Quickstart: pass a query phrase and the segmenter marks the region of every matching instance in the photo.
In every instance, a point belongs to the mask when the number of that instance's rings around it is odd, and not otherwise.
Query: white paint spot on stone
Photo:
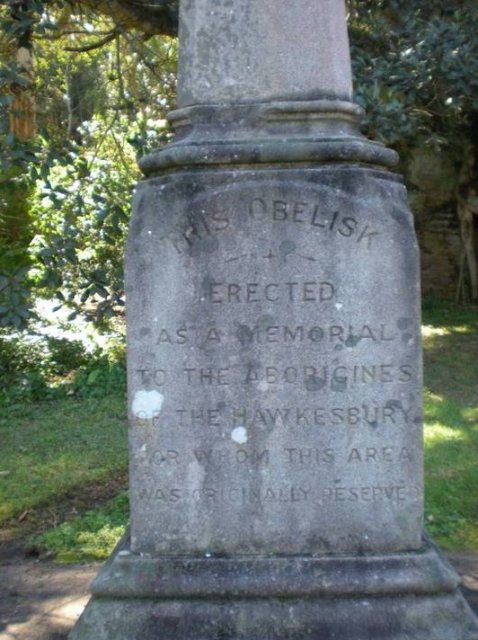
[[[338,310],[342,309],[343,305],[342,303],[336,303],[335,306],[337,310]]]
[[[148,235],[152,235],[152,231],[150,230],[147,231]]]
[[[266,380],[262,380],[258,385],[258,389],[261,391],[267,391],[269,387],[269,385]]]
[[[135,394],[132,405],[132,411],[135,417],[143,419],[152,419],[160,413],[164,400],[164,396],[156,390],[138,390]]]
[[[231,437],[233,441],[239,444],[246,444],[248,439],[247,436],[247,431],[245,427],[239,426],[235,428],[234,428],[231,434]]]

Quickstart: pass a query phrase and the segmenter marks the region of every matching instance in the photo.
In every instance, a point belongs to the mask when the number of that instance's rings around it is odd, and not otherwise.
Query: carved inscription
[[[343,425],[356,427],[361,426],[367,426],[376,427],[380,425],[387,426],[411,422],[414,418],[415,407],[411,404],[406,404],[401,401],[391,399],[380,405],[365,404],[354,406],[326,406],[316,405],[297,407],[260,406],[255,408],[237,407],[232,407],[220,409],[202,408],[175,408],[176,418],[176,424],[182,427],[233,427],[244,426],[249,429],[279,426],[304,428]]]
[[[322,504],[343,502],[348,503],[377,502],[403,502],[409,499],[415,499],[419,491],[417,487],[400,484],[383,484],[372,485],[337,486],[327,485],[322,487],[300,486],[266,486],[259,488],[234,485],[226,487],[204,486],[189,492],[178,487],[173,488],[144,486],[140,487],[138,494],[139,499],[149,502],[158,501],[174,504],[183,500],[206,503],[243,505],[247,504],[290,503],[308,503]]]
[[[387,343],[395,340],[400,336],[397,332],[384,324],[373,326],[369,324],[355,325],[344,325],[334,324],[326,326],[312,325],[279,325],[272,323],[269,317],[263,316],[257,324],[252,325],[238,321],[234,326],[226,328],[213,325],[200,330],[196,326],[172,328],[161,328],[153,332],[148,328],[148,334],[154,333],[154,346],[178,346],[223,344],[230,341],[245,345],[297,345],[301,344],[341,346],[353,348],[361,344]]]
[[[287,222],[308,227],[312,230],[333,233],[345,238],[353,238],[356,243],[363,243],[370,248],[374,239],[379,236],[379,232],[368,225],[361,224],[355,217],[336,210],[331,210],[314,201],[271,200],[256,198],[250,202],[248,212],[251,219],[261,222]]]
[[[248,367],[244,382],[247,385],[255,385],[264,381],[267,385],[285,384],[301,384],[310,392],[319,391],[328,387],[333,391],[344,391],[355,386],[371,384],[406,383],[410,381],[413,374],[411,366],[407,364],[376,363],[368,365],[357,365],[351,366],[343,365],[331,366],[327,365],[321,366],[310,365],[278,367],[271,365],[258,366],[252,365]]]
[[[281,451],[272,453],[270,449],[242,448],[195,448],[191,451],[180,452],[174,449],[143,449],[135,456],[140,460],[154,466],[163,468],[176,467],[182,464],[189,464],[193,461],[204,467],[236,465],[250,467],[266,467],[272,464],[302,468],[309,468],[329,466],[337,463],[341,466],[346,465],[392,463],[408,463],[414,460],[412,451],[408,447],[382,446],[355,447],[350,449],[340,450],[329,447],[318,448],[310,447],[284,446]]]
[[[238,549],[252,535],[250,548],[267,549],[276,538],[279,553],[284,539],[290,553],[366,551],[368,536],[383,546],[395,522],[415,522],[421,499],[419,428],[421,420],[418,387],[421,373],[417,351],[419,331],[411,309],[413,283],[394,277],[386,265],[405,260],[395,217],[382,214],[379,198],[361,201],[359,183],[353,194],[343,192],[345,183],[311,181],[294,184],[243,182],[243,178],[214,182],[214,188],[195,178],[183,194],[171,186],[174,178],[168,177],[166,193],[175,191],[170,211],[147,211],[147,226],[140,227],[138,250],[131,265],[140,282],[146,267],[154,272],[154,288],[130,293],[133,304],[130,325],[133,337],[129,371],[132,426],[132,495],[138,518],[150,549],[169,552],[173,532],[185,554],[200,540],[206,550]],[[143,402],[137,411],[133,408],[137,394]],[[396,305],[397,295],[405,304]]]
[[[265,384],[269,386],[282,385],[298,385],[310,392],[317,392],[325,389],[340,392],[363,385],[385,385],[393,383],[405,384],[412,380],[414,373],[410,364],[375,363],[367,365],[356,365],[352,366],[342,365],[333,366],[323,365],[293,365],[282,367],[271,365],[239,365],[235,367],[182,367],[183,380],[189,385],[205,387],[216,386],[229,386],[234,383],[250,386]],[[143,386],[153,386],[162,387],[168,379],[168,374],[164,369],[142,368],[135,370]]]
[[[369,224],[361,222],[358,218],[345,212],[330,208],[316,198],[298,199],[281,199],[254,197],[246,201],[245,208],[241,211],[231,211],[230,205],[212,198],[207,209],[196,206],[194,210],[183,215],[176,221],[174,228],[161,237],[162,240],[167,240],[179,255],[189,251],[198,243],[202,243],[231,228],[235,216],[245,219],[252,225],[257,224],[287,224],[300,227],[310,233],[348,239],[368,249],[374,247],[381,233]]]
[[[209,282],[206,291],[207,300],[214,304],[241,303],[257,303],[261,302],[278,303],[319,303],[331,300],[335,294],[335,287],[329,282],[309,281],[305,282],[293,281],[286,282],[263,283],[255,282],[242,283],[234,282]]]
[[[397,365],[387,364],[356,365],[351,367],[343,365],[333,366],[315,366],[311,365],[278,367],[273,365],[266,365],[260,366],[250,365],[241,374],[241,368],[233,369],[229,367],[219,368],[205,367],[193,368],[189,367],[182,369],[188,385],[205,386],[229,386],[234,381],[241,382],[245,385],[252,386],[262,383],[269,385],[301,385],[311,392],[316,392],[327,388],[333,391],[342,392],[354,386],[372,384],[406,383],[411,380],[413,372],[411,366],[406,364]],[[239,378],[236,376],[239,370]]]

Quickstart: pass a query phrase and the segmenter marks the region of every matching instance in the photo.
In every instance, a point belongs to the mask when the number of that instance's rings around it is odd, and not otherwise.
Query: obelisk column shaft
[[[232,104],[278,100],[314,100],[327,98],[352,99],[352,86],[350,56],[345,14],[344,0],[303,0],[299,3],[281,0],[182,0],[180,12],[180,45],[178,106],[221,103]]]

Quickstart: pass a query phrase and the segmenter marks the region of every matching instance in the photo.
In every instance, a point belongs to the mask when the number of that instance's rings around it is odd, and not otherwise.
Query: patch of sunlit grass
[[[425,445],[432,445],[435,443],[440,442],[461,441],[466,439],[466,435],[461,432],[445,426],[436,422],[429,424],[425,424],[424,433]]]

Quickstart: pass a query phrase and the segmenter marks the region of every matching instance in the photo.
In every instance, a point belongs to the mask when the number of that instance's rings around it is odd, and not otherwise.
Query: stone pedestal
[[[268,555],[345,554],[416,550],[421,547],[422,529],[421,377],[418,266],[412,223],[401,182],[391,174],[363,167],[326,165],[295,168],[265,167],[179,171],[144,182],[137,192],[137,208],[142,214],[132,224],[128,252],[129,380],[131,416],[131,550],[153,554]]]
[[[93,597],[71,639],[140,640],[146,639],[183,640],[239,639],[244,640],[286,639],[303,640],[474,640],[478,637],[476,621],[457,588],[457,575],[428,544],[419,553],[329,557],[238,557],[234,558],[168,557],[131,554],[129,541],[125,540],[93,585]]]
[[[420,316],[418,252],[402,179],[390,171],[397,156],[381,145],[367,141],[358,132],[361,111],[352,101],[344,14],[342,2],[238,2],[199,0],[182,3],[183,71],[179,109],[170,116],[178,134],[175,143],[140,162],[148,178],[138,188],[127,250],[128,366],[129,371],[131,531],[93,585],[93,597],[70,640],[301,639],[305,640],[478,640],[478,625],[457,589],[458,578],[423,536],[423,489]],[[287,24],[307,42],[303,72],[275,59],[282,52]],[[312,40],[310,25],[321,25],[339,46],[333,55]],[[268,52],[269,73],[261,67],[252,53],[255,45]],[[255,67],[252,75],[243,72],[248,50]],[[315,79],[311,60],[316,60],[323,72]],[[302,48],[294,47],[289,60],[297,60]],[[236,55],[225,55],[237,41]]]

